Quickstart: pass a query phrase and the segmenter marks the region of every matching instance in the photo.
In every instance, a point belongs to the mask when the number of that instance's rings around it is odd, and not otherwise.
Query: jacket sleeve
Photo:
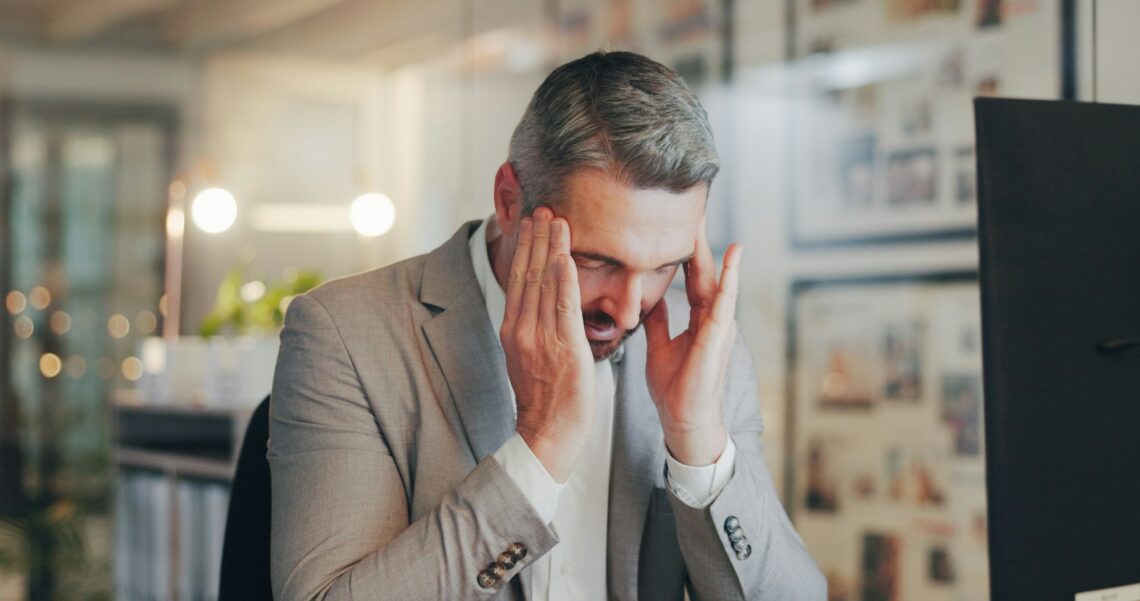
[[[690,590],[694,600],[805,601],[825,601],[827,597],[825,580],[784,511],[763,457],[761,438],[762,427],[757,380],[751,355],[739,331],[730,360],[724,409],[729,433],[737,448],[733,476],[711,504],[703,508],[692,507],[671,493],[669,497],[677,525],[678,543],[687,568]],[[741,540],[741,553],[734,549],[731,535]]]
[[[273,597],[279,601],[421,599],[478,600],[494,597],[522,570],[558,542],[555,535],[492,455],[485,458],[430,513],[410,522],[408,486],[401,477],[332,317],[316,297],[301,294],[292,301],[285,321],[272,392],[268,452],[272,489],[271,570]],[[479,583],[480,576],[499,560],[509,565],[489,587]],[[524,546],[525,554],[513,547],[517,561],[506,560],[514,543]]]

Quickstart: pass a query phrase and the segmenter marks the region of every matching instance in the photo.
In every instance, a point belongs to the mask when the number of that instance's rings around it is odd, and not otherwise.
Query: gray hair
[[[691,89],[675,71],[644,56],[629,52],[596,52],[558,67],[548,76],[535,93],[511,138],[508,159],[522,187],[524,216],[543,205],[555,205],[563,199],[565,179],[579,168],[597,168],[638,189],[664,189],[678,194],[700,183],[710,184],[721,166],[706,113]]]

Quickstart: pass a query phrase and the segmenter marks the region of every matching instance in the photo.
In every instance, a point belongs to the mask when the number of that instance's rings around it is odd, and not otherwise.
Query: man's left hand
[[[742,246],[731,244],[725,253],[720,281],[715,278],[715,267],[702,220],[692,259],[684,265],[688,300],[691,308],[688,328],[675,338],[670,338],[666,301],[663,297],[645,319],[647,342],[647,384],[661,421],[667,448],[674,459],[686,465],[699,466],[714,464],[727,445],[727,435],[721,413],[725,374],[736,334],[735,311]]]

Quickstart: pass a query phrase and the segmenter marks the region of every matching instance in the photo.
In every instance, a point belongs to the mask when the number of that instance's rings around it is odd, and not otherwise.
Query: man
[[[758,393],[750,355],[737,336],[734,315],[741,247],[729,247],[718,279],[704,234],[704,211],[709,186],[719,166],[707,118],[694,95],[673,71],[638,54],[615,52],[590,55],[556,69],[537,90],[511,140],[509,157],[496,174],[493,218],[465,225],[436,251],[386,268],[331,282],[291,302],[274,382],[268,455],[273,485],[272,577],[277,600],[413,599],[646,600],[681,599],[686,588],[694,599],[824,599],[826,585],[780,505],[761,453]],[[665,294],[679,267],[684,269],[687,295]]]

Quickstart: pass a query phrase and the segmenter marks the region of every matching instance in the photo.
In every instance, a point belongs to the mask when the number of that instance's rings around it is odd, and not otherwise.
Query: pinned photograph
[[[839,508],[839,480],[837,476],[838,471],[835,465],[837,444],[832,440],[827,441],[817,438],[810,441],[806,459],[806,487],[804,505],[810,511],[835,513]]]
[[[933,102],[930,96],[923,94],[914,94],[903,102],[900,108],[901,130],[905,136],[916,136],[930,132],[933,126],[934,119],[933,114]]]
[[[842,206],[849,209],[867,210],[871,208],[874,198],[874,171],[875,137],[870,134],[864,134],[842,141],[839,150],[839,186],[842,197]]]
[[[953,584],[955,580],[955,571],[950,552],[944,544],[939,543],[934,545],[928,549],[927,560],[928,568],[927,572],[929,581],[940,584]]]
[[[662,43],[669,45],[700,42],[710,34],[713,26],[713,20],[708,3],[702,0],[672,0],[664,3],[663,18],[659,28],[659,35]]]
[[[945,55],[939,62],[936,76],[936,80],[939,86],[949,89],[956,89],[962,87],[965,81],[965,66],[966,58],[964,50],[960,47],[956,47]]]
[[[897,536],[873,532],[864,533],[861,566],[862,583],[860,600],[865,601],[899,601],[899,588],[901,545]]]
[[[983,29],[997,27],[1002,24],[1002,0],[978,0],[975,24],[979,29]]]
[[[827,355],[825,371],[820,386],[819,404],[821,408],[832,409],[869,409],[873,403],[874,395],[868,368],[870,367],[867,354],[860,344],[837,339],[830,347]]]
[[[889,21],[896,22],[912,21],[928,17],[951,16],[958,14],[961,6],[961,0],[887,0],[887,16]]]
[[[890,154],[887,167],[888,201],[891,206],[896,207],[932,204],[936,199],[936,152],[930,148],[894,152]]]
[[[853,500],[865,503],[872,503],[879,497],[881,485],[879,478],[881,471],[878,467],[877,453],[861,452],[850,455],[845,463],[845,467],[850,479],[850,493]]]
[[[895,447],[888,450],[885,457],[886,468],[885,472],[888,485],[888,495],[891,501],[896,503],[917,506],[943,506],[946,501],[946,484],[936,470],[936,464],[932,457],[904,447]]]
[[[976,456],[980,454],[982,443],[981,418],[981,386],[980,377],[976,374],[951,374],[944,376],[942,386],[942,419],[952,429],[955,454],[962,456]]]
[[[874,306],[863,300],[847,301],[823,296],[800,305],[801,328],[796,335],[801,356],[796,363],[797,390],[802,399],[815,405],[822,410],[868,410],[879,395],[879,332],[867,318],[868,313]]]
[[[890,324],[884,333],[882,342],[883,382],[883,397],[890,400],[900,400],[915,401],[921,398],[923,380],[921,351],[923,347],[923,336],[924,328],[920,322]]]
[[[998,95],[999,91],[999,81],[996,75],[987,75],[979,78],[975,85],[976,96],[983,97],[990,97]]]

